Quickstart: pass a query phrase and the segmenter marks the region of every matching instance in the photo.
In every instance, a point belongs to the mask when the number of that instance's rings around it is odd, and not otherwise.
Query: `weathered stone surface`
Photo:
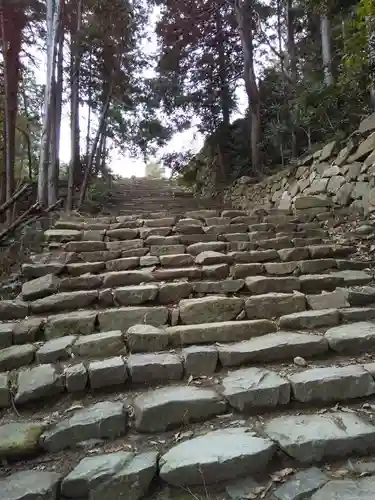
[[[301,210],[313,208],[318,207],[326,207],[332,205],[330,200],[327,196],[322,195],[318,196],[297,196],[295,200],[294,205],[296,210]]]
[[[224,400],[214,390],[207,388],[202,388],[191,386],[174,386],[155,389],[147,392],[136,397],[133,402],[135,417],[135,426],[138,431],[143,432],[162,432],[177,426],[186,425],[191,422],[205,420],[221,413],[225,412],[227,406]]]
[[[353,399],[367,396],[375,392],[375,383],[371,375],[358,365],[349,365],[342,367],[332,367],[314,368],[297,373],[289,376],[293,392],[293,395],[296,400],[302,402],[333,402],[342,400]]]
[[[332,291],[339,287],[344,286],[344,281],[343,277],[337,275],[337,273],[330,273],[332,274],[313,275],[315,274],[307,275],[303,275],[299,277],[300,285],[300,291],[307,294],[312,293],[310,294],[318,293],[324,290],[327,291]]]
[[[193,284],[186,282],[175,282],[171,283],[166,283],[159,285],[158,302],[162,304],[170,304],[179,302],[181,299],[189,297],[193,290]]]
[[[218,359],[218,352],[216,346],[206,346],[191,346],[184,348],[181,352],[184,362],[185,373],[194,376],[210,375],[215,372]]]
[[[139,257],[126,257],[122,258],[118,258],[114,260],[107,260],[105,266],[108,271],[123,271],[136,268],[139,265],[140,259]]]
[[[14,323],[13,330],[13,344],[19,344],[30,343],[40,339],[39,338],[42,336],[42,328],[45,328],[44,321],[39,318],[28,318],[18,323]]]
[[[44,428],[42,424],[37,422],[27,422],[17,421],[19,422],[8,423],[0,426],[0,459],[12,460],[24,458],[28,456],[37,454],[40,450],[39,438],[43,432]]]
[[[2,321],[5,321],[17,319],[21,319],[25,318],[28,314],[28,304],[22,301],[18,300],[0,300],[0,317]]]
[[[108,238],[111,240],[130,240],[134,239],[138,237],[139,233],[138,229],[126,228],[122,228],[118,229],[106,230],[106,238]]]
[[[344,456],[356,453],[365,455],[374,450],[375,446],[375,427],[363,420],[356,413],[334,412],[325,414],[285,415],[271,419],[264,426],[265,433],[272,439],[276,441],[287,454],[303,463],[319,462],[329,458],[336,458],[341,460]]]
[[[220,281],[205,281],[197,282],[193,284],[194,290],[196,293],[211,294],[217,294],[236,293],[240,291],[245,285],[245,281],[240,279],[225,279]]]
[[[104,262],[100,261],[101,262],[82,262],[69,264],[65,267],[67,267],[67,271],[69,275],[77,277],[87,273],[98,273],[104,270],[105,266]]]
[[[369,286],[364,286],[358,289],[354,288],[352,289],[348,288],[340,289],[346,296],[351,306],[365,306],[371,304],[375,302],[375,287]]]
[[[44,331],[46,339],[51,339],[65,336],[71,334],[86,335],[90,334],[94,331],[96,318],[97,318],[97,311],[76,311],[49,317],[44,327]]]
[[[11,346],[12,345],[13,337],[13,332],[15,327],[17,323],[0,323],[0,349]]]
[[[290,277],[272,277],[255,276],[246,278],[245,283],[246,288],[253,294],[261,295],[269,293],[291,293],[300,289],[300,283],[298,278]]]
[[[297,268],[298,266],[298,262],[285,262],[277,263],[279,262],[274,262],[272,263],[265,263],[264,266],[266,272],[271,275],[281,276],[282,275],[289,275],[293,273]]]
[[[67,391],[71,393],[84,391],[86,389],[88,381],[88,375],[86,367],[84,363],[77,363],[73,365],[65,367],[64,373],[65,379],[65,384]]]
[[[338,326],[327,330],[325,336],[330,346],[330,348],[337,352],[351,354],[368,352],[373,350],[375,346],[375,324],[367,322],[358,322],[351,324]]]
[[[278,250],[278,254],[280,258],[283,262],[292,261],[296,261],[308,259],[310,255],[307,247],[297,247],[295,248],[287,248]]]
[[[308,468],[310,469],[300,471],[295,474],[283,484],[276,489],[273,494],[278,500],[303,500],[316,491],[323,487],[327,483],[329,479],[327,475],[319,469],[315,467]],[[324,497],[325,500],[330,497]],[[335,494],[338,490],[334,490]]]
[[[104,439],[102,438],[114,439],[126,433],[127,427],[127,416],[123,403],[106,401],[100,402],[77,411],[69,417],[62,420],[44,433],[41,437],[41,446],[49,452],[54,452],[73,447],[80,442],[92,439]]]
[[[7,408],[11,407],[11,401],[10,384],[9,375],[6,371],[6,373],[0,373],[0,409]]]
[[[132,305],[140,305],[150,301],[154,301],[158,293],[158,286],[154,284],[143,284],[141,285],[136,285],[117,288],[114,290],[114,294],[115,302],[121,306]]]
[[[55,366],[49,364],[45,364],[29,368],[27,368],[20,371],[18,375],[18,389],[15,398],[15,402],[18,404],[22,404],[53,396],[64,391],[63,379],[60,373],[58,373]]]
[[[211,265],[216,264],[227,263],[231,261],[231,257],[227,255],[220,252],[214,251],[206,251],[199,253],[195,258],[195,263],[199,265]]]
[[[187,266],[192,266],[194,263],[194,259],[190,254],[184,253],[180,253],[182,254],[173,254],[163,255],[159,257],[161,266],[166,267],[178,267],[176,268]]]
[[[67,229],[50,229],[44,232],[45,239],[49,242],[64,242],[75,241],[80,240],[82,236],[82,232],[77,230]]]
[[[75,356],[88,357],[104,357],[119,354],[126,354],[126,348],[122,337],[122,333],[119,329],[113,331],[103,332],[79,337],[73,346],[72,351]]]
[[[358,479],[350,479],[334,480],[330,481],[312,496],[310,500],[326,500],[329,498],[343,500],[361,499],[362,500],[373,500],[375,493],[375,477],[363,477]]]
[[[222,386],[221,391],[231,406],[237,410],[243,412],[243,411],[250,412],[258,408],[275,407],[279,405],[288,404],[290,399],[290,386],[289,382],[281,377],[275,372],[261,368],[252,367],[234,371],[225,376],[221,382]]]
[[[336,309],[324,309],[320,310],[305,311],[298,313],[294,313],[286,315],[280,317],[279,322],[280,328],[291,329],[312,329],[324,326],[334,326],[339,324],[340,320],[340,312]]]
[[[203,476],[206,484],[213,484],[262,471],[273,457],[275,450],[275,446],[270,440],[259,437],[247,428],[236,428],[213,431],[203,435],[176,445],[160,458],[160,477],[170,484],[178,486],[201,485]]]
[[[68,359],[71,355],[71,346],[75,341],[77,337],[75,336],[66,336],[61,338],[57,338],[46,342],[44,345],[39,348],[36,354],[36,358],[37,362],[41,364],[46,363],[53,363],[57,361],[62,360]]]
[[[372,276],[364,271],[356,270],[342,270],[344,271],[339,271],[332,273],[333,276],[340,278],[344,280],[344,286],[358,286],[365,285],[369,284],[372,280]]]
[[[306,310],[306,303],[305,296],[301,294],[268,293],[268,294],[253,296],[246,300],[245,307],[247,316],[249,319],[262,318],[271,319],[275,317],[279,317],[280,315],[302,311]]]
[[[52,274],[48,274],[30,281],[25,282],[22,287],[22,296],[24,300],[30,301],[45,297],[54,293],[57,291],[59,283],[59,279]]]
[[[327,270],[334,269],[337,267],[335,259],[317,259],[313,260],[307,260],[298,262],[298,267],[302,274],[315,274],[323,272]]]
[[[118,452],[83,458],[76,467],[62,482],[62,492],[65,497],[72,498],[80,498],[88,496],[93,500],[103,499],[108,500],[115,498],[122,499],[136,500],[141,497],[146,493],[147,489],[156,472],[157,458],[157,452],[148,452],[137,455],[129,452]]]
[[[132,382],[136,384],[150,384],[163,381],[177,380],[181,380],[183,376],[183,365],[180,357],[172,353],[152,353],[147,354],[130,354],[127,362]]]
[[[216,321],[229,321],[235,319],[242,309],[244,304],[243,300],[239,298],[221,297],[223,296],[213,297],[210,296],[197,299],[185,299],[180,301],[180,315],[181,321],[185,324],[191,324],[208,323]]]
[[[27,470],[25,471],[17,472],[1,480],[0,481],[0,498],[3,500],[57,500],[60,480],[60,476],[59,473],[40,470]]]
[[[250,263],[248,264],[236,264],[232,266],[231,271],[231,275],[236,279],[241,278],[245,278],[249,276],[255,276],[260,275],[264,273],[264,267],[262,264],[254,263]]]
[[[34,359],[35,353],[37,349],[33,344],[25,344],[23,345],[16,345],[5,348],[0,350],[0,371],[2,372],[19,368],[23,366],[29,365]]]
[[[104,311],[99,311],[98,316],[99,324],[102,331],[120,330],[125,333],[128,329],[128,328],[136,324],[149,324],[155,326],[160,326],[166,324],[168,319],[168,309],[165,307],[131,307],[126,307],[114,309],[108,309]]]
[[[276,331],[276,325],[270,321],[262,319],[263,320],[237,321],[217,322],[195,325],[185,325],[169,327],[165,330],[168,333],[171,345],[175,346],[196,344],[247,340],[251,338],[259,336]]]
[[[137,285],[148,282],[153,281],[152,275],[149,271],[139,270],[132,270],[128,271],[116,271],[103,274],[103,287],[108,288],[123,286],[132,285]]]
[[[84,252],[89,252],[104,251],[106,250],[106,246],[105,242],[101,241],[97,241],[73,241],[69,242],[64,245],[64,250],[67,252],[75,252],[79,253]]]
[[[60,280],[59,287],[59,292],[67,292],[83,290],[88,290],[97,289],[102,286],[102,277],[98,275],[92,275],[87,273],[79,276],[63,278]]]
[[[103,360],[90,362],[88,368],[90,386],[93,390],[124,384],[128,376],[124,361],[120,355],[116,357],[108,358]]]
[[[159,257],[169,255],[176,255],[183,254],[185,251],[185,246],[180,244],[169,244],[167,245],[152,245],[150,248],[150,255]]]
[[[149,352],[160,351],[166,348],[169,339],[167,332],[163,329],[154,327],[153,325],[137,324],[130,327],[127,331],[126,335],[127,343],[131,352]]]
[[[186,250],[190,254],[195,256],[203,252],[208,251],[225,252],[227,245],[225,242],[213,241],[211,242],[204,242],[194,243],[188,246]]]
[[[340,290],[335,291],[330,293],[324,293],[317,295],[310,295],[306,296],[307,303],[310,308],[314,310],[317,310],[329,308],[334,308],[332,309],[351,307],[344,293]]]
[[[112,241],[106,243],[107,249],[111,251],[122,251],[122,252],[141,249],[144,245],[144,243],[143,239],[133,239],[131,240]],[[124,253],[123,256],[125,256]]]
[[[140,257],[140,260],[139,265],[142,267],[150,267],[161,264],[160,263],[160,261],[159,257],[150,255],[146,255],[142,257]]]
[[[245,341],[232,344],[218,346],[219,357],[220,361],[223,366],[238,366],[252,362],[265,362],[292,359],[296,356],[309,357],[319,355],[328,351],[328,343],[323,337],[306,334],[290,332],[278,332],[268,334]]]
[[[205,280],[222,280],[228,277],[229,275],[229,266],[226,264],[216,264],[214,265],[210,265],[202,266],[201,270],[202,272],[202,279]]]
[[[86,291],[65,292],[59,293],[34,301],[30,304],[31,310],[34,314],[52,313],[59,312],[66,310],[73,310],[83,308],[92,304],[97,300],[98,292],[94,290],[84,290]]]
[[[153,279],[156,281],[169,281],[181,279],[187,279],[194,280],[201,279],[201,275],[202,273],[200,268],[196,267],[185,267],[183,268],[162,268],[158,269],[153,272]]]

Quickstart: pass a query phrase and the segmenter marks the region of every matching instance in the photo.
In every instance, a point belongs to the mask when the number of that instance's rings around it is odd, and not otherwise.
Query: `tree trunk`
[[[327,85],[334,85],[334,80],[332,66],[332,59],[331,36],[331,23],[327,12],[325,12],[320,15],[321,41],[322,49],[322,55],[324,74],[324,80]]]
[[[295,40],[294,31],[294,21],[293,0],[287,0],[287,45],[289,64],[289,83],[290,99],[294,95],[297,81],[297,61]],[[294,116],[293,109],[289,109],[289,113],[291,125],[291,149],[292,157],[295,158],[298,156],[298,150],[296,132],[296,126]]]
[[[114,85],[115,73],[109,82],[108,91],[105,101],[104,101],[99,121],[99,125],[91,147],[91,151],[88,160],[82,185],[80,195],[78,206],[78,210],[81,208],[85,198],[89,180],[93,165],[99,141],[103,133],[104,129],[106,125],[106,120],[109,109],[113,91]]]
[[[255,74],[254,67],[253,27],[254,0],[235,0],[234,6],[236,18],[239,30],[244,60],[244,78],[246,91],[249,103],[249,113],[251,132],[251,157],[252,167],[255,173],[260,170],[260,145],[261,135],[260,112],[260,106],[259,91]]]
[[[53,83],[53,98],[52,102],[53,110],[53,121],[51,147],[51,159],[48,172],[48,205],[51,206],[57,201],[58,195],[59,172],[60,164],[59,158],[60,138],[62,107],[63,77],[63,57],[64,35],[64,6],[65,0],[58,0],[60,3],[60,15],[58,20],[57,33],[57,61],[56,65],[57,69],[56,79]]]
[[[375,108],[375,16],[366,16],[367,40],[367,53],[369,72],[369,84],[371,102],[373,107]]]
[[[80,49],[78,37],[81,29],[82,4],[82,0],[77,0],[77,9],[74,13],[76,22],[73,24],[71,32],[71,155],[68,182],[68,191],[66,207],[66,211],[70,212],[73,208],[74,182],[76,174],[78,171],[80,163],[80,138],[79,115],[79,83],[80,61]]]
[[[3,51],[4,91],[5,111],[4,115],[5,127],[4,133],[5,137],[5,196],[6,200],[11,199],[13,194],[15,181],[14,179],[15,147],[16,123],[18,108],[18,94],[20,75],[20,61],[19,56],[21,48],[21,43],[22,31],[25,25],[25,16],[22,8],[14,8],[10,7],[6,11],[2,0],[0,4],[0,16]],[[10,225],[12,218],[12,210],[7,211],[7,220]],[[5,19],[8,11],[9,17]]]
[[[45,96],[44,111],[41,144],[38,183],[38,201],[42,207],[47,206],[49,195],[49,173],[51,133],[52,129],[55,125],[53,110],[53,91],[56,63],[56,56],[58,36],[58,28],[60,16],[60,0],[56,4],[54,0],[47,0],[47,68]]]
[[[28,172],[29,180],[31,181],[33,177],[32,166],[32,159],[31,146],[30,135],[29,120],[28,105],[26,93],[24,84],[22,87],[22,96],[24,109],[24,113],[28,124],[24,135],[26,144],[28,161]]]
[[[88,119],[87,123],[86,142],[86,152],[85,157],[86,163],[86,165],[88,160],[90,149],[90,144],[91,122],[91,116],[92,94],[92,52],[90,49],[89,64],[89,73],[88,96],[88,101],[87,99],[88,107]]]

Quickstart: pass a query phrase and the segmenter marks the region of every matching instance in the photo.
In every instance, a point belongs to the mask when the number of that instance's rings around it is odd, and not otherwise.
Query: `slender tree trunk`
[[[29,125],[27,125],[27,129],[25,133],[25,140],[27,152],[28,162],[28,172],[29,180],[31,181],[33,177],[32,166],[32,155],[31,151],[30,130]],[[22,85],[22,96],[23,102],[24,112],[27,122],[28,124],[29,122],[28,103],[26,94],[25,87],[26,86]]]
[[[331,36],[331,23],[327,12],[325,12],[320,15],[321,41],[322,49],[322,55],[324,74],[324,80],[327,85],[333,85],[334,81],[332,65],[332,59]]]
[[[95,157],[100,138],[106,125],[106,120],[109,109],[113,91],[114,85],[115,74],[113,74],[108,87],[108,92],[105,101],[104,101],[99,121],[99,125],[96,134],[92,143],[91,150],[86,167],[85,174],[82,185],[80,195],[78,206],[78,210],[81,208],[85,198],[90,176],[92,170]]]
[[[372,105],[375,109],[375,15],[371,16],[367,16],[366,20],[367,36],[367,53],[369,72],[369,78],[370,86],[369,84],[370,92],[370,96]]]
[[[42,207],[47,206],[49,197],[49,192],[51,188],[49,181],[51,177],[49,171],[51,144],[51,133],[52,129],[55,125],[53,99],[53,90],[55,75],[58,34],[58,30],[60,15],[60,0],[56,2],[53,0],[47,0],[47,79],[45,93],[45,102],[42,133],[38,183],[38,201]]]
[[[255,74],[254,67],[253,27],[254,0],[235,0],[234,6],[236,18],[239,30],[244,59],[244,74],[245,86],[249,103],[249,112],[251,132],[251,157],[252,167],[255,172],[260,170],[260,148],[261,134],[260,111],[260,104],[259,91]]]
[[[86,162],[86,166],[88,160],[90,148],[90,144],[91,122],[91,116],[92,94],[92,52],[90,49],[89,64],[89,77],[88,98],[88,119],[87,123],[86,142],[86,152],[85,156]]]
[[[294,19],[293,0],[287,0],[287,44],[289,63],[289,85],[290,97],[294,96],[297,80],[297,61],[295,40],[294,31]],[[296,158],[298,154],[298,149],[296,131],[296,127],[293,109],[290,109],[289,112],[291,124],[291,149],[292,157]]]
[[[62,109],[63,74],[63,57],[64,35],[64,0],[58,0],[60,3],[60,11],[59,22],[57,28],[57,54],[56,71],[57,69],[56,79],[53,83],[53,97],[52,101],[53,111],[52,115],[53,119],[51,145],[51,160],[48,172],[48,205],[51,206],[57,201],[58,195],[59,171],[60,164],[59,159],[60,136]]]
[[[16,123],[18,108],[18,94],[20,75],[20,61],[19,56],[21,48],[21,37],[25,22],[24,12],[19,8],[8,7],[8,10],[5,9],[3,0],[1,0],[0,7],[0,17],[3,49],[4,89],[5,113],[4,117],[5,125],[5,192],[6,201],[12,198],[15,182],[14,176]],[[7,220],[10,225],[12,219],[12,210],[7,211]],[[10,17],[6,19],[7,11]]]
[[[73,210],[74,181],[80,165],[80,138],[79,115],[79,83],[80,61],[80,49],[78,37],[81,29],[82,4],[82,0],[77,0],[77,9],[74,13],[76,22],[72,27],[71,36],[71,155],[68,182],[68,193],[66,207],[67,212]]]

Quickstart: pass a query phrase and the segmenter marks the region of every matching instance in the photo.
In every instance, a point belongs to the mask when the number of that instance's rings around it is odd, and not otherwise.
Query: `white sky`
[[[123,177],[129,177],[134,176],[141,177],[145,175],[145,164],[143,158],[133,158],[118,151],[113,151],[109,162],[109,166],[114,173]],[[193,128],[180,133],[175,134],[171,141],[163,148],[158,151],[157,157],[167,152],[181,152],[190,149],[194,152],[198,152],[201,148],[205,138]],[[62,162],[67,163],[70,161],[70,131],[69,106],[67,105],[63,110],[60,140],[60,158]],[[238,112],[234,113],[231,118],[233,120],[243,116],[247,106],[247,99],[243,88],[239,87],[237,92],[238,98]],[[150,28],[150,39],[145,39],[143,46],[143,50],[149,54],[154,54],[157,41],[151,25]],[[82,109],[80,114],[81,136],[81,140],[85,135],[86,126],[87,120],[87,111]],[[38,83],[45,84],[45,73],[43,70],[36,68],[36,78]],[[38,52],[34,56],[41,61],[39,68],[45,67],[45,63],[46,54]],[[156,20],[158,13],[156,11],[152,21],[152,25]],[[149,158],[149,162],[158,159],[156,158]]]

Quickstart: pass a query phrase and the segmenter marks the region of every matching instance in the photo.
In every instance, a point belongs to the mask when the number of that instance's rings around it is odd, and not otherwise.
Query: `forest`
[[[355,130],[361,119],[375,108],[375,2],[371,0],[185,0],[0,0],[0,25],[1,45],[0,68],[0,213],[7,211],[8,224],[12,223],[13,212],[9,208],[16,194],[31,183],[37,185],[37,205],[48,209],[59,203],[59,180],[67,182],[66,210],[80,209],[94,179],[111,177],[110,160],[113,149],[149,161],[177,133],[193,127],[205,137],[205,148],[222,171],[226,183],[241,175],[258,176],[291,162],[318,144],[333,139],[342,139]],[[163,156],[162,165],[181,175],[194,158],[193,151],[176,151]],[[69,165],[60,161],[60,129],[65,109],[70,123],[71,146]],[[240,94],[246,97],[247,108],[243,118],[235,120]]]

